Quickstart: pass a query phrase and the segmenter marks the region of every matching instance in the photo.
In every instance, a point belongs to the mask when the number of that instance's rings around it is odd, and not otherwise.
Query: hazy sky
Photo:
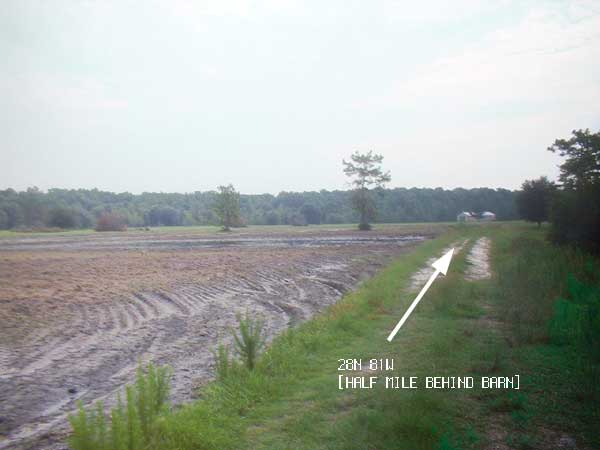
[[[97,188],[114,191],[189,191],[214,189],[217,185],[232,182],[240,192],[254,193],[348,188],[340,161],[355,150],[373,150],[384,155],[384,167],[392,171],[391,187],[518,187],[523,180],[545,174],[555,178],[559,158],[544,149],[558,137],[567,137],[574,128],[600,129],[600,1],[455,0],[438,2],[418,1],[211,1],[53,1],[2,0],[0,16],[0,188]]]

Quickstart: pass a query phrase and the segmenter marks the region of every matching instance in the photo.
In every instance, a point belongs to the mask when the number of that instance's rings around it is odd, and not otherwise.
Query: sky
[[[372,150],[384,156],[383,167],[393,175],[388,187],[484,187],[516,189],[526,179],[557,176],[560,157],[545,150],[555,139],[568,137],[573,129],[586,128],[600,132],[600,1],[457,0],[449,1],[372,1],[220,0],[182,1],[3,0],[0,17],[0,188],[92,188],[120,192],[187,192],[211,190],[231,182],[242,194],[350,188],[341,164],[352,152]]]

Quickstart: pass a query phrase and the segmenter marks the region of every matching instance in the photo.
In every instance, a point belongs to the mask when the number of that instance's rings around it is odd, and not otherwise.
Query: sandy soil
[[[110,405],[124,384],[131,382],[138,362],[151,360],[158,364],[169,364],[174,368],[173,401],[177,403],[191,399],[197,386],[213,376],[212,351],[218,342],[227,339],[237,313],[246,311],[264,316],[270,338],[290,326],[307,319],[328,305],[422,238],[388,230],[366,234],[341,230],[324,233],[212,237],[165,235],[103,235],[0,239],[0,448],[64,448],[59,443],[64,437],[67,416],[79,399],[88,404],[102,398]]]

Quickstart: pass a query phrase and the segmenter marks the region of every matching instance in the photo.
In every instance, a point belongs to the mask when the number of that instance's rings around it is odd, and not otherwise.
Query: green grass
[[[568,297],[567,278],[569,272],[590,282],[589,258],[577,252],[551,247],[544,239],[544,231],[520,224],[496,224],[488,226],[455,226],[436,239],[425,242],[315,318],[277,337],[259,359],[253,371],[238,369],[203,388],[200,400],[159,418],[157,438],[150,448],[184,449],[478,449],[500,440],[516,449],[557,447],[556,437],[564,433],[590,445],[599,446],[594,427],[598,422],[598,398],[588,387],[594,380],[582,364],[580,343],[568,342],[557,346],[550,338],[549,327],[558,297]],[[372,390],[337,390],[338,362],[339,358],[394,358],[394,376],[444,376],[521,375],[521,391],[481,390],[385,390],[380,383]],[[470,237],[470,243],[454,258],[448,275],[437,280],[391,344],[385,339],[415,295],[406,291],[412,274],[454,241]],[[484,234],[493,240],[492,265],[495,274],[490,280],[471,282],[463,280],[468,266],[465,256],[476,239]],[[367,371],[357,375],[373,376]]]

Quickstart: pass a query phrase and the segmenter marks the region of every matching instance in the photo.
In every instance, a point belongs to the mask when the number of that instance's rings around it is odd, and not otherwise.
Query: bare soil
[[[148,361],[170,365],[174,372],[172,399],[176,404],[193,398],[197,387],[213,377],[213,350],[218,342],[228,340],[237,313],[246,311],[264,317],[269,339],[285,329],[311,317],[410,247],[425,238],[389,228],[380,232],[359,233],[347,230],[301,233],[203,236],[168,234],[118,234],[0,239],[0,448],[64,448],[67,414],[73,411],[78,400],[88,404],[103,398],[110,406],[120,388],[132,381],[138,363]]]

